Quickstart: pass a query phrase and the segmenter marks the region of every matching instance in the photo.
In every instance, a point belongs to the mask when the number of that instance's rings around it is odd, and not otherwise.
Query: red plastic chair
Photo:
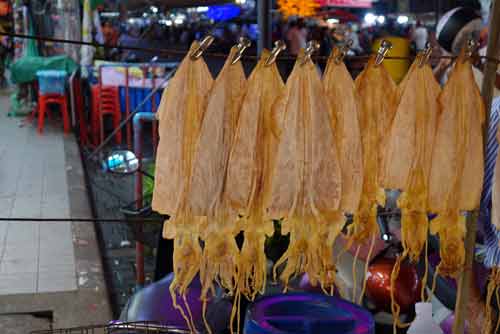
[[[92,138],[94,145],[97,145],[104,140],[104,134],[103,119],[105,115],[111,115],[113,122],[113,127],[118,129],[121,119],[121,114],[119,100],[119,88],[117,87],[103,86],[99,87],[99,85],[94,85],[92,88],[92,103],[91,126]],[[122,135],[121,130],[116,133],[115,140],[117,144],[121,144],[122,140]]]
[[[60,106],[62,116],[63,120],[64,132],[66,134],[70,132],[70,121],[68,109],[68,103],[66,95],[56,94],[39,94],[38,99],[38,131],[40,134],[43,132],[44,124],[45,114],[48,114],[48,104],[56,104]]]

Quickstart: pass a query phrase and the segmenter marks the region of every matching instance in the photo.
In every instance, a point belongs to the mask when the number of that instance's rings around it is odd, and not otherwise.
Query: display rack
[[[107,325],[88,326],[68,328],[55,329],[32,331],[31,334],[189,334],[187,330],[171,326],[168,326],[153,322],[129,322],[125,323],[115,322]]]

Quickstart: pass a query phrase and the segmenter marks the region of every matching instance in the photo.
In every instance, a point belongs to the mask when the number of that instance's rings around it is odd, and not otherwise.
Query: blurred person
[[[417,20],[416,27],[413,33],[413,37],[412,39],[415,44],[416,50],[418,52],[424,50],[428,41],[428,32],[427,30],[420,20]]]
[[[301,48],[305,48],[307,43],[307,37],[308,33],[305,27],[305,22],[300,18],[296,21],[292,21],[289,26],[289,28],[286,34],[286,39],[288,42],[289,46],[288,50],[291,55],[296,56],[298,55]]]
[[[347,41],[351,40],[352,42],[351,50],[356,54],[358,55],[363,53],[363,49],[361,46],[358,35],[353,26],[354,25],[349,24],[347,28],[345,37]]]
[[[140,29],[134,26],[129,26],[126,30],[119,38],[117,43],[119,47],[138,47],[140,40]],[[122,61],[133,61],[137,60],[138,56],[136,51],[132,50],[123,50],[121,58]]]

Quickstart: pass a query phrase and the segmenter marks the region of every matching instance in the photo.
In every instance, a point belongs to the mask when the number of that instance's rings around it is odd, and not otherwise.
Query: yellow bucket
[[[410,42],[408,39],[400,37],[384,37],[386,38],[377,39],[374,43],[372,49],[373,53],[377,52],[383,39],[387,40],[392,43],[392,49],[388,52],[387,57],[410,57]],[[410,66],[410,59],[388,59],[384,60],[383,64],[388,71],[395,82],[398,83],[401,81],[407,72]]]

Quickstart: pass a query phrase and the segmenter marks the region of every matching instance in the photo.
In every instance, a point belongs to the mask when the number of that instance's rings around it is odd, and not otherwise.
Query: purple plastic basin
[[[245,321],[244,334],[338,334],[374,334],[374,320],[369,312],[354,304],[338,298],[315,293],[295,293],[291,294],[276,295],[263,297],[257,301],[248,309]]]

